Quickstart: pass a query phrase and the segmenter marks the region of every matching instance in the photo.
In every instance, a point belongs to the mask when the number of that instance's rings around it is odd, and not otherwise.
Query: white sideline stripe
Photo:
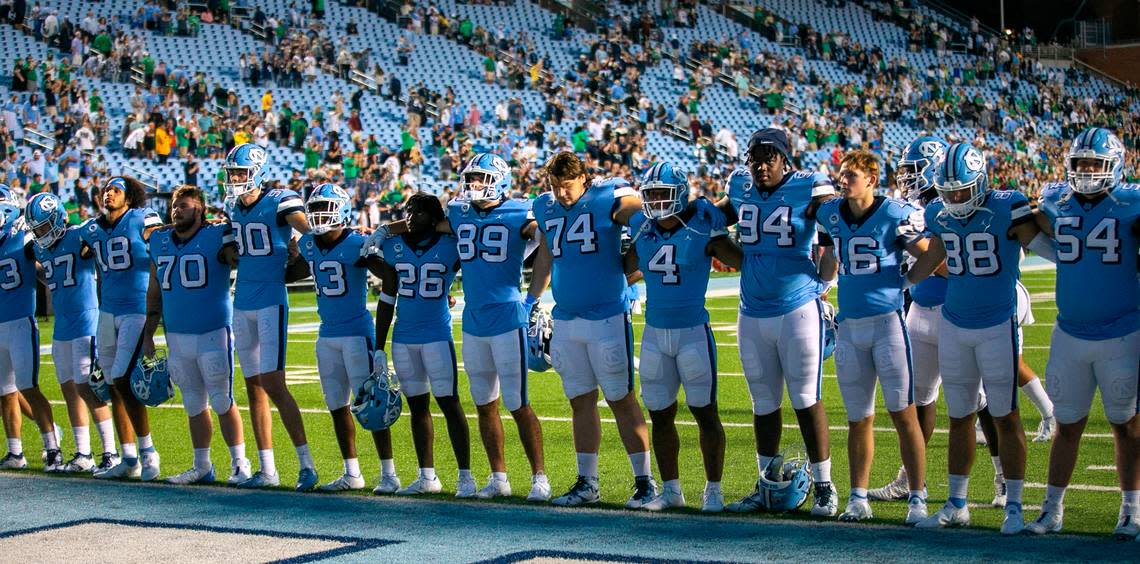
[[[1094,471],[1116,471],[1116,467],[1113,465],[1091,465],[1087,466],[1087,470]]]
[[[1115,486],[1105,486],[1082,484],[1070,484],[1067,489],[1071,489],[1083,491],[1106,492],[1111,492],[1116,493],[1120,492],[1120,488]],[[1048,486],[1043,483],[1028,482],[1023,485],[1028,488],[1040,489],[1044,489]]]
[[[1004,510],[1001,508],[996,508],[987,503],[967,503],[967,507],[972,510],[987,509],[992,509],[1000,511]],[[1041,511],[1041,505],[1023,505],[1022,507],[1023,511]]]

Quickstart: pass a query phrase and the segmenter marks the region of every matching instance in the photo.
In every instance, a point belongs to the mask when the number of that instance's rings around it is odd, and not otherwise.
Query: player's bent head
[[[588,170],[584,161],[575,153],[568,151],[561,151],[552,156],[543,167],[542,173],[550,189],[560,201],[573,200],[584,191]]]
[[[407,204],[408,222],[408,227],[411,232],[416,233],[434,230],[434,226],[446,219],[440,200],[434,195],[424,192],[417,192],[410,197]]]
[[[180,185],[173,193],[171,203],[171,219],[177,230],[186,230],[191,228],[205,217],[206,203],[204,195],[199,187],[191,185]]]
[[[880,166],[878,160],[873,153],[863,150],[853,150],[843,156],[840,165],[839,179],[845,193],[850,196],[854,195],[859,196],[863,195],[863,189],[873,189],[877,186],[880,175]]]

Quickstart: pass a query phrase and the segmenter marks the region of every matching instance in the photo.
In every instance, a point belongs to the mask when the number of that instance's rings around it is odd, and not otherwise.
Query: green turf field
[[[710,298],[708,304],[719,348],[719,403],[728,443],[723,484],[726,502],[750,493],[757,476],[751,425],[751,407],[735,344],[736,297]],[[1066,506],[1066,532],[1104,534],[1113,530],[1120,501],[1109,428],[1098,400],[1094,404]],[[341,462],[318,382],[313,347],[316,331],[290,333],[287,366],[291,388],[303,410],[310,443],[323,483],[341,473]],[[570,424],[570,410],[555,373],[531,373],[529,397],[543,424],[547,471],[557,496],[572,484],[576,471]],[[1035,325],[1025,327],[1025,358],[1037,373],[1043,375],[1056,308],[1052,300],[1054,270],[1027,272],[1022,278],[1034,298]],[[179,404],[172,402],[151,412],[153,434],[162,458],[163,476],[174,475],[193,464],[186,418]],[[600,466],[603,506],[621,508],[632,485],[629,465],[607,409],[602,408],[603,436]],[[823,395],[831,428],[833,476],[841,497],[840,511],[847,496],[846,421],[832,362],[826,362]],[[699,507],[704,481],[695,425],[687,411],[680,412],[682,482],[689,505]],[[930,510],[935,511],[947,496],[945,410],[940,397],[939,426],[928,451]],[[884,409],[879,409],[876,457],[870,486],[876,487],[893,478],[899,463],[898,445]],[[519,503],[529,489],[529,469],[510,416],[503,411],[508,468],[516,497],[498,503]],[[1027,521],[1035,517],[1045,491],[1048,445],[1029,442],[1026,497]],[[405,486],[416,477],[416,464],[406,417],[394,426],[397,468]],[[986,449],[980,446],[971,482],[971,503],[987,505],[993,494],[993,472]],[[446,491],[454,492],[456,468],[442,419],[436,419],[436,465]],[[490,471],[479,438],[465,378],[460,378],[461,396],[470,419],[473,470],[481,486]],[[296,458],[280,420],[275,418],[277,462],[285,487],[291,487],[297,471]],[[49,356],[42,357],[41,388],[55,404],[55,419],[65,430],[69,427]],[[312,293],[292,293],[290,324],[318,322],[317,312],[299,312],[297,308],[316,305]],[[360,443],[361,463],[371,489],[379,475],[379,463],[370,441]],[[905,502],[872,504],[880,522],[900,523],[905,515]],[[1002,510],[981,507],[971,510],[974,526],[998,528]],[[215,434],[213,457],[221,481],[228,475],[228,454],[219,434]],[[784,445],[801,443],[792,412],[785,401]],[[37,452],[41,443],[35,425],[25,420],[23,434],[27,452]],[[1028,431],[1035,430],[1040,416],[1024,396],[1022,414]],[[256,450],[249,421],[245,416],[247,452],[256,467]],[[50,343],[51,319],[40,321],[42,343]],[[239,405],[245,405],[245,391],[239,376],[235,392]],[[68,429],[64,442],[65,456],[69,457],[74,444]],[[30,473],[42,468],[37,456],[29,456]],[[638,339],[645,320],[637,315],[634,329]],[[93,448],[98,449],[98,436],[92,436]],[[457,348],[460,337],[456,315]]]

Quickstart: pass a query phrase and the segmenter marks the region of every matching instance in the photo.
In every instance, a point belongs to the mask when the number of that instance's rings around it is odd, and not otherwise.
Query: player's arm
[[[297,210],[287,214],[284,219],[286,223],[296,231],[302,234],[307,234],[310,230],[310,225],[304,212],[304,211]]]
[[[724,236],[713,238],[708,244],[706,250],[706,255],[712,256],[721,262],[730,267],[737,270],[741,270],[743,261],[743,251],[730,237]]]
[[[1012,239],[1016,239],[1026,249],[1051,262],[1056,262],[1056,252],[1051,237],[1042,231],[1035,216],[1041,215],[1040,212],[1030,212],[1020,218],[1015,218],[1013,226],[1009,230],[1008,236]]]
[[[738,217],[729,197],[725,196],[714,204],[724,214],[726,221],[726,225],[732,226],[738,222]]]
[[[238,253],[236,241],[236,237],[229,223],[226,221],[222,237],[222,246],[217,255],[218,262],[232,267],[236,267],[238,262]]]
[[[307,278],[312,275],[309,264],[300,254],[296,239],[290,239],[288,246],[288,256],[284,278],[285,284],[296,282]]]
[[[532,268],[531,280],[528,289],[527,302],[532,304],[539,300],[549,285],[551,279],[553,256],[546,241],[544,234],[540,231],[535,231],[538,241],[538,246]]]
[[[398,276],[395,268],[380,258],[373,255],[365,259],[367,268],[375,275],[380,278],[382,284],[381,291],[377,303],[376,328],[377,348],[384,351],[394,314],[398,288]]]
[[[162,299],[161,290],[156,267],[152,262],[150,272],[150,279],[147,292],[146,303],[146,318],[143,330],[143,356],[154,356],[155,352],[154,336],[162,319]]]
[[[636,244],[630,245],[623,255],[623,268],[627,280],[627,284],[633,284],[645,278],[639,268],[639,256],[636,249]]]
[[[164,226],[161,218],[157,213],[147,208],[144,214],[143,221],[142,237],[144,241],[148,241],[151,234]]]
[[[926,239],[926,248],[922,254],[917,256],[916,262],[906,275],[906,285],[911,286],[920,282],[939,269],[945,270],[946,251],[942,239],[936,234]]]

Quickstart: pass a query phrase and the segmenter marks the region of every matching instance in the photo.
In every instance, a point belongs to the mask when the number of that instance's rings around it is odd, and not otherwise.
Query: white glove
[[[373,231],[368,238],[366,242],[361,249],[361,257],[366,258],[370,256],[382,256],[381,249],[383,242],[391,236],[388,225],[382,225]]]

